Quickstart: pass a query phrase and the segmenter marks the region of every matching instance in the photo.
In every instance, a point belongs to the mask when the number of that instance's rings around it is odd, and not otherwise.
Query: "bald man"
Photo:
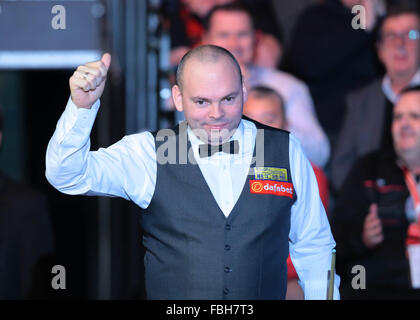
[[[208,45],[197,47],[186,54],[180,62],[177,74],[177,84],[171,89],[176,108],[184,113],[186,120],[172,130],[168,129],[153,133],[145,132],[127,136],[108,148],[90,152],[89,135],[98,110],[111,57],[106,53],[101,60],[78,67],[70,81],[71,97],[47,148],[46,163],[46,176],[49,182],[60,191],[69,194],[116,196],[131,200],[141,208],[141,225],[144,231],[146,292],[149,299],[284,299],[287,287],[287,273],[286,260],[290,250],[306,299],[326,299],[327,273],[330,266],[331,252],[335,244],[326,215],[318,194],[311,191],[317,188],[314,174],[297,140],[286,132],[241,119],[246,94],[239,65],[231,53],[220,47]],[[338,298],[339,276],[335,277],[335,297]]]
[[[263,86],[258,86],[252,88],[249,92],[247,101],[244,106],[244,115],[263,124],[280,129],[288,130],[288,125],[286,117],[285,119],[284,102],[283,98],[276,90]]]

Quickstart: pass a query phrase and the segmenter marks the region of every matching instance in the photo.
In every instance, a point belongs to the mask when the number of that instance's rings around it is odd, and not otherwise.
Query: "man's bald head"
[[[285,115],[284,106],[284,99],[278,92],[271,88],[264,86],[258,86],[253,88],[249,91],[248,98],[244,106],[244,115],[261,123],[276,128],[287,130],[288,128],[287,120]]]
[[[240,67],[237,61],[231,53],[224,48],[212,45],[202,45],[204,46],[199,46],[189,51],[181,60],[178,66],[176,77],[176,83],[182,92],[184,82],[183,80],[185,67],[191,60],[197,61],[203,63],[217,63],[225,59],[229,61],[234,65],[236,70],[237,70],[240,82],[242,84],[243,79]]]
[[[243,83],[240,68],[233,55],[225,49],[211,45],[195,47],[184,56],[179,65],[177,75],[177,85],[172,86],[172,95],[175,106],[179,112],[183,112],[188,125],[199,139],[209,144],[221,144],[227,141],[238,127],[242,117],[243,104],[246,99],[246,89]]]

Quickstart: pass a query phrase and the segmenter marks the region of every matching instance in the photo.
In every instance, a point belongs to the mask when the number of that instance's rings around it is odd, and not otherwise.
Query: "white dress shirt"
[[[129,135],[107,148],[101,148],[96,151],[90,151],[90,133],[100,105],[99,99],[90,109],[77,108],[70,98],[64,112],[59,120],[55,131],[48,145],[46,156],[46,178],[55,188],[64,193],[72,195],[80,194],[119,197],[132,201],[142,208],[147,208],[151,201],[155,189],[157,169],[157,158],[154,139],[150,132]],[[289,235],[289,247],[291,258],[298,275],[306,299],[325,299],[327,292],[327,273],[331,266],[331,254],[335,244],[324,208],[320,199],[317,183],[311,165],[302,151],[299,141],[291,133],[289,146],[290,166],[292,178],[297,198],[291,209],[291,227]],[[188,128],[188,134],[196,161],[214,197],[223,213],[228,216],[239,197],[246,181],[252,159],[257,130],[252,122],[243,119],[231,139],[239,141],[239,154],[217,153],[210,157],[200,158],[198,152],[198,146],[201,142]],[[334,299],[339,299],[339,276],[335,275]]]

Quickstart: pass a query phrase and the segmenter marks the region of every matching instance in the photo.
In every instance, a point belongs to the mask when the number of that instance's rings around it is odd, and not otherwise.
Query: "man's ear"
[[[183,111],[183,107],[182,96],[181,90],[178,85],[174,85],[172,88],[172,95],[175,106],[177,110],[177,111],[181,112]]]
[[[245,101],[246,103],[248,97],[248,93],[246,88],[244,84],[242,85],[243,95],[243,102],[245,105]]]

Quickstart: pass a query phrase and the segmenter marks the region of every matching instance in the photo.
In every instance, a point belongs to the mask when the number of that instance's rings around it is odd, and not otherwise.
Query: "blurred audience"
[[[406,249],[407,245],[420,244],[420,237],[418,216],[420,212],[420,201],[419,197],[420,187],[420,86],[404,90],[400,95],[393,110],[392,131],[393,149],[388,148],[368,154],[361,158],[352,169],[345,182],[338,197],[332,220],[332,229],[337,245],[337,272],[341,277],[341,299],[420,299],[420,289],[413,289],[410,276],[410,265]],[[366,281],[359,279],[353,283],[352,269],[356,264],[365,268]],[[366,289],[353,288],[352,284],[361,285]],[[413,261],[418,272],[420,271],[417,259]]]
[[[0,299],[20,299],[45,298],[51,282],[44,278],[44,274],[51,274],[51,269],[42,271],[40,267],[54,249],[52,231],[45,197],[39,192],[28,187],[13,181],[0,173]],[[3,118],[0,111],[0,148],[3,138]]]
[[[256,34],[252,14],[244,7],[236,3],[216,7],[209,13],[203,43],[217,45],[223,47],[230,51],[239,62],[244,78],[245,84],[248,89],[255,86],[267,86],[277,91],[285,100],[285,111],[290,130],[299,139],[308,158],[319,167],[323,167],[327,163],[330,152],[329,142],[318,122],[314,111],[312,99],[305,84],[291,75],[275,69],[256,66],[253,62],[255,51]]]
[[[216,6],[234,2],[235,0],[173,0],[171,8],[168,13],[170,24],[169,28],[172,48],[170,58],[171,65],[176,66],[187,51],[191,48],[200,44],[202,36],[204,32],[204,24],[206,17],[211,10]],[[282,55],[281,36],[275,14],[272,8],[271,0],[262,0],[258,1],[248,0],[236,1],[240,2],[251,9],[255,18],[257,34],[256,53],[253,58],[255,64],[267,67],[272,67],[276,68],[279,64]]]
[[[385,146],[392,146],[392,140],[390,132],[393,105],[401,91],[405,86],[420,84],[420,41],[419,37],[420,27],[420,14],[416,6],[401,6],[390,8],[380,28],[379,38],[377,46],[379,57],[386,69],[386,75],[349,95],[347,102],[347,111],[336,149],[333,155],[331,167],[331,178],[334,189],[339,190],[344,180],[357,158],[367,153]]]
[[[260,86],[249,89],[248,98],[244,106],[244,115],[259,122],[268,126],[274,127],[279,129],[288,130],[288,123],[285,116],[284,107],[284,100],[280,94],[273,89],[266,87]],[[298,276],[291,260],[290,255],[287,260],[288,268],[288,287],[287,289],[286,300],[302,300],[304,297],[303,292],[298,282]],[[318,184],[321,199],[325,209],[327,210],[328,206],[328,185],[326,177],[322,170],[312,164]]]
[[[382,0],[326,0],[310,6],[302,12],[296,23],[289,48],[286,53],[284,68],[301,79],[308,85],[313,98],[318,118],[323,128],[329,137],[333,149],[334,148],[345,110],[345,97],[348,92],[364,85],[380,75],[381,69],[375,53],[374,42],[378,18],[384,11]],[[355,16],[351,11],[352,6],[362,4],[366,10],[366,29],[353,30],[352,21]]]
[[[303,0],[295,1],[273,0],[273,6],[275,10],[276,15],[278,19],[282,33],[282,43],[284,48],[289,48],[290,42],[292,35],[297,19],[302,12],[304,10],[310,5],[318,2],[321,0]]]

